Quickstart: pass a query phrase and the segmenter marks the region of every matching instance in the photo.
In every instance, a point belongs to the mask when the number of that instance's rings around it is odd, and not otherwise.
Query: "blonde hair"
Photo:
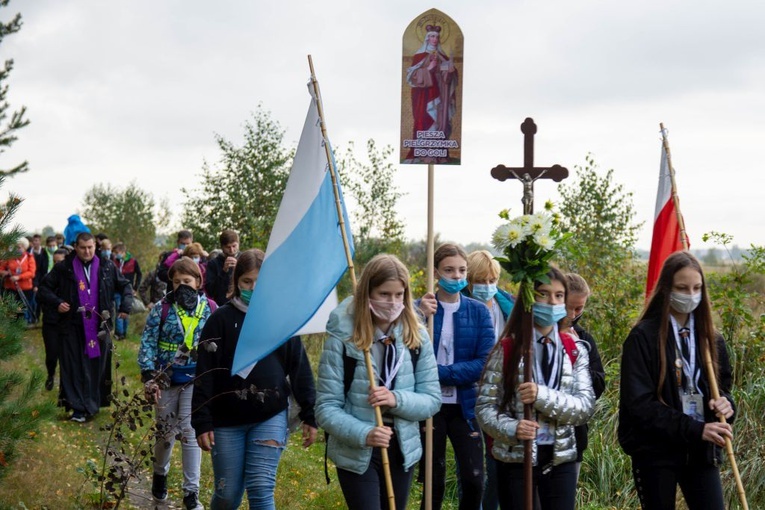
[[[396,256],[388,254],[380,254],[371,259],[362,272],[354,297],[353,308],[354,321],[353,330],[353,341],[360,350],[365,350],[371,347],[374,340],[374,334],[375,326],[370,308],[369,295],[371,291],[388,281],[392,280],[401,282],[404,287],[404,309],[397,320],[402,325],[403,333],[403,342],[410,350],[421,346],[420,325],[413,307],[411,291],[409,284],[410,276],[407,268]]]
[[[566,273],[565,276],[567,284],[569,294],[585,294],[583,295],[588,296],[592,293],[586,281],[583,277],[578,274],[574,273]]]
[[[499,278],[500,274],[500,264],[488,250],[476,250],[467,255],[467,280],[472,290],[473,281],[482,280],[494,280]]]

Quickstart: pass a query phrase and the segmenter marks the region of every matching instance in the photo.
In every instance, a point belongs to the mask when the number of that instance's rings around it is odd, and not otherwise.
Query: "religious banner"
[[[461,147],[463,56],[464,38],[459,26],[447,15],[434,8],[416,17],[409,25],[403,37],[400,163],[405,164],[444,164],[459,165],[461,161]]]

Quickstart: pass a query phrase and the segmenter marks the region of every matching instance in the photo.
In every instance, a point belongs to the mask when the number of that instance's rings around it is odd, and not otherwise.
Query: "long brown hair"
[[[514,400],[520,362],[523,355],[523,348],[519,341],[523,336],[521,315],[525,306],[523,293],[519,292],[510,316],[501,336],[502,340],[495,345],[494,350],[503,349],[502,344],[505,338],[511,338],[511,346],[509,359],[504,360],[502,383],[504,392],[500,408],[502,410],[510,409]],[[563,285],[566,297],[568,292],[567,281],[564,274],[557,268],[552,266],[546,275],[552,281],[558,281]],[[535,290],[541,286],[542,282],[536,281],[534,285]]]
[[[701,301],[699,305],[692,313],[695,321],[695,331],[701,351],[701,360],[706,359],[706,352],[711,353],[715,375],[718,376],[718,368],[717,351],[715,343],[717,334],[713,324],[711,304],[708,295],[704,273],[698,260],[690,252],[682,251],[671,254],[665,261],[656,285],[638,321],[651,320],[659,320],[659,330],[657,339],[660,366],[658,383],[656,389],[659,400],[663,403],[662,388],[666,379],[667,365],[666,351],[669,334],[670,298],[676,273],[685,268],[690,268],[698,272],[702,277]]]
[[[231,298],[242,296],[238,286],[238,282],[241,276],[256,269],[259,271],[262,266],[265,256],[264,252],[258,249],[251,249],[240,252],[231,280],[227,297]]]
[[[360,350],[368,349],[373,344],[375,327],[370,308],[369,295],[372,290],[388,281],[393,280],[401,282],[404,287],[404,309],[397,320],[403,326],[403,341],[408,348],[412,349],[420,346],[421,340],[418,321],[413,306],[409,282],[410,276],[407,268],[396,256],[388,254],[378,254],[366,265],[362,273],[354,296],[353,309],[354,316],[353,327],[353,341]]]

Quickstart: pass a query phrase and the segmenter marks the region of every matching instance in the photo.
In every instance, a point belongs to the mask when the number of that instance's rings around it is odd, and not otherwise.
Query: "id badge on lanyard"
[[[681,398],[683,409],[683,413],[700,422],[704,422],[703,407],[703,399],[701,393],[686,393],[681,396]]]
[[[696,365],[694,316],[691,315],[688,322],[689,336],[688,340],[689,348],[690,360],[685,360],[682,354],[681,338],[678,325],[674,317],[670,316],[672,326],[675,337],[676,358],[675,363],[676,382],[680,393],[683,413],[700,422],[704,422],[704,407],[703,396],[698,390],[698,380],[700,375]],[[682,383],[683,375],[685,375],[686,383],[685,389]]]
[[[550,445],[554,444],[555,440],[555,424],[543,417],[538,417],[539,428],[537,432],[536,441],[538,445]]]

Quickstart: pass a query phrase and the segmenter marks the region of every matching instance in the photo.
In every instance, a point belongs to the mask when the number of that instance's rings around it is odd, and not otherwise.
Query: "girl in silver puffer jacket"
[[[548,274],[550,284],[535,284],[536,300],[533,306],[534,324],[534,365],[532,369],[534,382],[523,383],[523,361],[520,334],[522,296],[516,304],[500,341],[490,355],[485,368],[476,405],[476,416],[483,431],[493,439],[492,454],[497,461],[498,496],[502,510],[523,507],[523,480],[524,440],[533,440],[534,485],[539,508],[560,510],[574,509],[575,503],[577,453],[574,426],[586,423],[594,411],[595,399],[591,381],[586,343],[578,341],[571,330],[559,330],[557,322],[565,317],[566,282],[562,273],[553,267]],[[523,420],[523,404],[533,404],[535,420]]]

